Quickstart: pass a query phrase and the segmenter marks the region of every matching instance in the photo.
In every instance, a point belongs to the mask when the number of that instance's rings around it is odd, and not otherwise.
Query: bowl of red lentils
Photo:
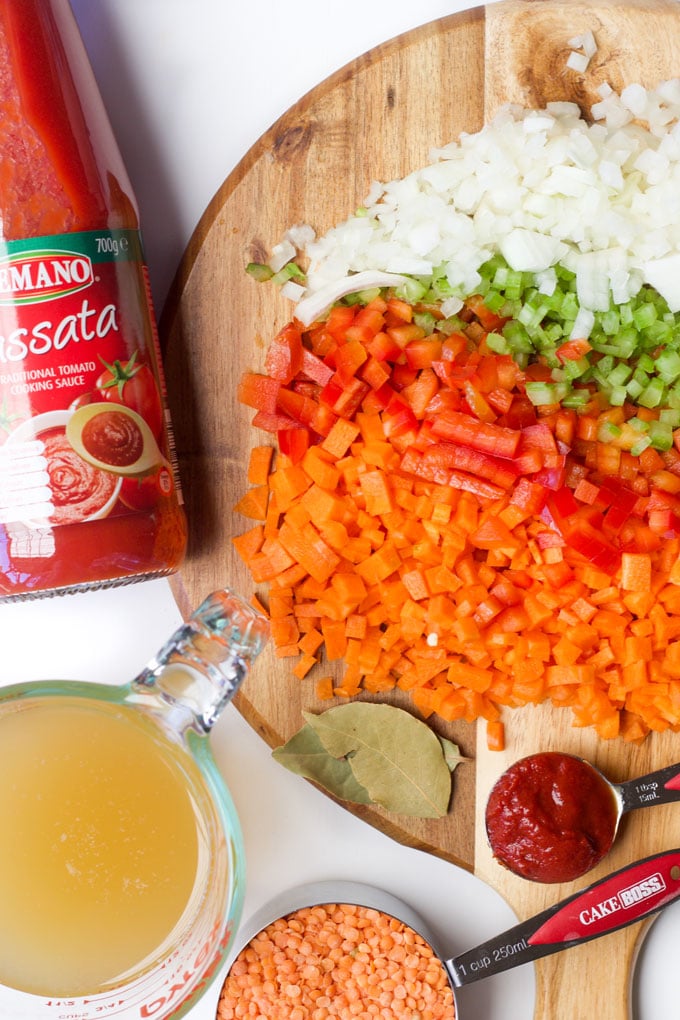
[[[456,1020],[454,997],[448,974],[421,919],[405,904],[387,892],[354,882],[323,882],[300,887],[271,902],[251,920],[231,958],[218,1003],[217,1020],[244,1018],[267,1020],[349,1020],[374,1017],[378,1020]]]

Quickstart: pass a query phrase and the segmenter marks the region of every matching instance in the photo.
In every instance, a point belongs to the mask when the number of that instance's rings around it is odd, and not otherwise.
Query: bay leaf
[[[458,745],[446,738],[439,735],[438,738],[443,751],[445,761],[450,772],[453,772],[457,766],[468,759],[461,755]]]
[[[298,731],[282,746],[273,750],[272,757],[290,771],[314,782],[339,799],[362,804],[370,804],[370,797],[367,791],[357,780],[347,759],[343,758],[337,759],[328,753],[314,729],[309,725],[305,725]]]
[[[318,715],[303,713],[305,720],[316,732],[327,751],[336,758],[347,758],[357,781],[368,791],[371,801],[395,813],[428,818],[442,817],[447,813],[451,792],[451,774],[438,738],[429,727],[406,711],[390,705],[361,702],[333,707]]]

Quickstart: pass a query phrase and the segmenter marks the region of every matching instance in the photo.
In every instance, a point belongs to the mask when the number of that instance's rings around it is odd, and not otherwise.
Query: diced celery
[[[650,380],[648,384],[639,396],[637,401],[643,406],[649,408],[659,407],[663,399],[665,391],[665,387],[662,380],[657,377]]]
[[[659,418],[660,421],[668,425],[673,429],[680,427],[680,408],[667,408],[660,411]]]
[[[601,442],[606,442],[618,438],[621,434],[621,427],[610,421],[605,421],[601,423],[598,432],[598,440]]]
[[[662,451],[668,451],[673,445],[673,431],[671,425],[660,420],[649,422],[649,428],[648,435],[651,441],[651,446],[655,449]]]
[[[424,330],[426,335],[431,335],[434,330],[436,321],[431,312],[415,312],[413,318],[414,323]]]
[[[657,372],[666,383],[671,383],[680,377],[680,355],[677,351],[666,349],[661,352],[656,359],[655,366]]]
[[[615,387],[624,386],[626,382],[630,379],[633,370],[629,365],[623,362],[619,362],[616,366],[612,368],[608,374],[609,384]]]
[[[609,392],[609,401],[612,406],[623,406],[626,401],[628,395],[625,386],[614,386]]]
[[[486,339],[486,343],[490,350],[498,354],[506,355],[512,352],[505,337],[497,333],[488,333]]]
[[[651,445],[651,440],[648,436],[644,436],[631,448],[630,452],[635,456],[639,456],[646,449]]]
[[[565,383],[548,383],[537,381],[526,383],[526,394],[529,399],[535,406],[556,404],[562,401],[569,391],[570,387]]]
[[[410,303],[413,304],[423,299],[427,291],[426,285],[414,278],[408,278],[405,283],[398,288],[397,292],[400,297]]]
[[[618,312],[614,310],[610,310],[603,314],[600,321],[603,332],[607,335],[615,335],[618,331],[620,327],[620,320]]]
[[[655,306],[650,302],[641,305],[633,311],[633,322],[637,329],[641,330],[651,325],[657,319],[657,312]]]

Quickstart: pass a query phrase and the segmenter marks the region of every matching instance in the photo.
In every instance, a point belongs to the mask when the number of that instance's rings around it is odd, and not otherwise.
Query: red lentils
[[[402,922],[373,908],[344,904],[327,904],[298,910],[270,924],[250,941],[233,963],[222,988],[216,1020],[248,1018],[255,1020],[455,1020],[454,998],[442,963],[422,937]]]

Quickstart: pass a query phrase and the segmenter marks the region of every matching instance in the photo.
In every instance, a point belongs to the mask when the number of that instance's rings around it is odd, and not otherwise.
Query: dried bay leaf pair
[[[360,702],[331,708],[320,714],[303,713],[306,723],[287,743],[273,751],[273,758],[291,771],[315,782],[337,798],[360,804],[375,803],[394,813],[430,818],[442,817],[447,813],[451,795],[451,772],[463,760],[456,745],[438,736],[425,724],[404,710],[388,705]]]

